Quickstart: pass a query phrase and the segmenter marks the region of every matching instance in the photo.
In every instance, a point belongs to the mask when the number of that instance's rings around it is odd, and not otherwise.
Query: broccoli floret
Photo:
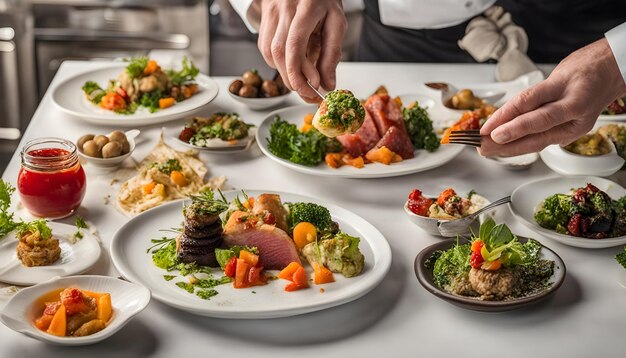
[[[621,265],[625,268],[626,268],[626,247],[624,247],[623,251],[619,253],[615,256],[615,260]]]
[[[361,273],[364,267],[364,257],[359,248],[360,239],[341,232],[335,236],[307,244],[303,249],[302,253],[311,264],[315,262],[321,263],[333,272],[340,273],[346,277],[353,277]]]
[[[287,203],[289,210],[289,214],[288,218],[289,222],[289,226],[291,230],[300,222],[309,222],[313,224],[321,234],[332,233],[336,233],[338,230],[337,224],[333,221],[328,209],[318,204],[302,202],[297,202],[295,203]]]
[[[541,209],[536,212],[534,216],[535,221],[542,227],[559,231],[566,231],[567,222],[571,216],[579,211],[579,209],[574,203],[570,195],[564,194],[556,194],[549,197],[544,200]]]

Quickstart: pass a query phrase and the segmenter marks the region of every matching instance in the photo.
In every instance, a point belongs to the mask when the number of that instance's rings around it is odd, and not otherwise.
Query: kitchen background
[[[4,170],[12,154],[17,148],[21,133],[25,130],[40,100],[62,62],[66,60],[89,60],[116,59],[147,54],[158,59],[177,59],[189,55],[202,72],[214,76],[236,76],[251,68],[257,68],[265,76],[269,76],[272,70],[266,66],[256,46],[256,36],[250,33],[227,0],[0,0],[0,168]],[[344,60],[350,60],[355,50],[361,26],[361,0],[344,1],[349,25],[344,47]]]

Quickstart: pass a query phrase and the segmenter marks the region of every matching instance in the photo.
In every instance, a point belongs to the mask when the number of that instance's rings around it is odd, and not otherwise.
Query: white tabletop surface
[[[421,249],[440,240],[421,231],[404,216],[402,206],[410,190],[416,186],[429,193],[436,193],[449,186],[464,192],[474,189],[491,200],[510,194],[515,187],[530,180],[555,175],[540,161],[526,171],[512,172],[479,157],[470,147],[444,167],[422,173],[393,178],[368,180],[322,178],[296,173],[264,157],[256,146],[248,153],[230,156],[202,155],[213,175],[227,175],[229,185],[236,188],[279,190],[319,197],[347,208],[371,222],[385,235],[393,251],[392,268],[383,283],[363,298],[342,306],[315,313],[288,318],[267,320],[228,320],[197,317],[152,301],[147,309],[111,339],[92,346],[71,349],[51,346],[31,339],[0,325],[0,357],[183,357],[251,357],[255,356],[292,357],[409,357],[624,357],[626,350],[626,291],[619,283],[623,270],[612,258],[621,248],[586,250],[561,245],[542,238],[537,238],[556,251],[567,264],[567,278],[554,297],[532,307],[507,313],[485,314],[457,308],[429,294],[417,281],[413,271],[413,260]],[[381,84],[386,85],[392,94],[411,93],[425,81],[446,81],[456,83],[479,83],[493,81],[493,65],[359,64],[344,63],[338,70],[338,87],[351,89],[360,97],[365,97]],[[64,62],[26,131],[22,142],[45,136],[56,136],[74,140],[86,132],[106,132],[117,128],[98,127],[64,116],[50,100],[51,89],[65,78],[103,65],[96,62]],[[97,175],[87,166],[88,190],[79,213],[98,227],[106,254],[89,274],[117,275],[108,256],[109,246],[114,233],[128,219],[102,200],[105,195],[114,194],[106,177]],[[246,121],[258,124],[266,113],[249,111],[231,99],[226,92],[231,78],[216,78],[222,88],[218,98],[201,112],[207,115],[218,110],[239,112]],[[155,145],[160,126],[144,127],[133,159],[140,160]],[[537,237],[513,219],[506,207],[497,214],[519,234]],[[15,184],[20,163],[17,152],[2,176]],[[293,94],[288,105],[301,103]],[[624,183],[624,176],[612,178]]]

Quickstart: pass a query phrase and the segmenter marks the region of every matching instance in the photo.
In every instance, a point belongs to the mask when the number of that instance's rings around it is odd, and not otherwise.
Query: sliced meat
[[[377,128],[380,136],[383,136],[391,127],[396,126],[405,131],[406,131],[403,118],[402,111],[399,104],[393,100],[386,94],[376,94],[369,97],[364,106],[372,117]]]
[[[273,215],[276,221],[276,227],[281,229],[285,231],[289,230],[287,223],[287,216],[288,214],[282,203],[279,195],[275,194],[262,194],[255,198],[253,207],[252,212],[255,215],[263,215],[266,211]]]
[[[368,111],[365,111],[365,118],[363,124],[358,131],[353,134],[347,134],[336,137],[346,151],[347,152],[354,157],[357,157],[363,155],[377,144],[380,139],[376,125],[373,120]]]
[[[414,157],[414,148],[406,132],[394,126],[389,129],[377,144],[375,147],[375,149],[381,148],[383,145],[393,152],[399,155],[404,159],[409,159]]]
[[[262,224],[260,225],[250,225],[250,213],[239,211],[235,211],[230,217],[224,229],[224,244],[229,247],[242,245],[246,245],[252,247],[257,247],[259,251],[261,265],[267,269],[282,269],[292,262],[300,262],[298,254],[292,240],[285,231],[273,225]]]

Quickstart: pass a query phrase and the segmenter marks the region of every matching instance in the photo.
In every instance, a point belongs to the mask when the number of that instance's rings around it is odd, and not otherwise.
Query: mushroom
[[[88,140],[83,144],[82,149],[83,153],[86,155],[97,158],[101,158],[102,154],[98,145],[95,140]]]
[[[77,142],[77,147],[82,150],[84,143],[85,143],[90,140],[94,139],[95,136],[92,134],[86,134],[79,138]]]
[[[122,146],[119,142],[115,141],[112,141],[108,143],[102,148],[102,157],[105,158],[111,158],[119,156],[122,154]]]
[[[104,135],[98,135],[94,137],[93,140],[98,146],[99,150],[100,150],[110,141],[109,138]]]
[[[259,76],[258,71],[254,70],[250,70],[252,71],[246,71],[242,76],[243,84],[248,85],[255,87],[259,87],[260,86],[262,82],[262,78]]]

